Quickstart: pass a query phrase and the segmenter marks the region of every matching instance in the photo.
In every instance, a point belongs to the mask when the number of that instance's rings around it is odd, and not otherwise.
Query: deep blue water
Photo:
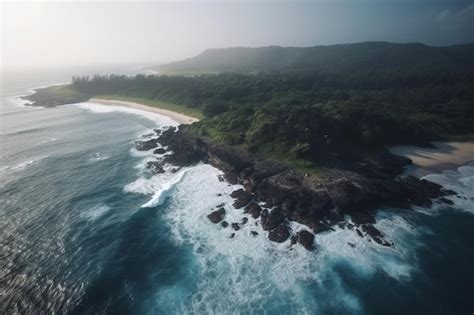
[[[472,314],[474,308],[474,165],[427,177],[459,192],[461,198],[453,198],[454,207],[436,205],[431,209],[380,209],[378,226],[396,245],[392,248],[385,248],[358,236],[351,230],[341,230],[316,236],[318,251],[308,252],[298,246],[289,251],[288,244],[270,243],[252,219],[231,239],[231,231],[211,224],[205,217],[216,204],[225,203],[228,222],[239,222],[244,214],[232,208],[229,193],[238,188],[219,181],[219,171],[205,164],[157,175],[151,175],[145,167],[146,162],[155,159],[151,153],[140,153],[133,149],[134,140],[147,137],[153,128],[165,128],[173,122],[166,118],[122,111],[92,104],[75,105],[48,109],[23,108],[12,97],[38,85],[67,81],[73,69],[51,77],[43,73],[9,81],[3,87],[0,111],[0,314],[77,313],[137,314],[230,313],[265,314]],[[259,231],[256,238],[250,231]]]

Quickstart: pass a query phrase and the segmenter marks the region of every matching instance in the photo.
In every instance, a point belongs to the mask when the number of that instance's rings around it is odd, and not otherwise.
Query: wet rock
[[[316,234],[332,230],[332,228],[328,225],[322,222],[315,222],[313,225],[313,229],[312,229],[314,234]]]
[[[377,229],[372,225],[370,224],[365,224],[363,225],[362,226],[362,230],[368,235],[376,242],[381,245],[386,246],[391,246],[391,243],[387,241],[384,239],[384,235]]]
[[[264,230],[272,230],[284,221],[285,217],[278,209],[276,209],[268,213],[268,210],[263,210],[261,213],[261,225]]]
[[[163,167],[163,162],[159,161],[150,161],[148,162],[147,163],[147,167],[153,171],[153,172],[157,174],[164,173],[165,171]]]
[[[306,249],[310,251],[312,251],[314,248],[314,234],[313,234],[306,230],[302,230],[298,232],[297,237],[297,242],[303,246]]]
[[[231,225],[232,229],[234,229],[236,231],[240,230],[241,227],[240,227],[239,223],[232,223]]]
[[[359,212],[355,212],[351,213],[351,217],[353,222],[357,225],[369,223],[371,223],[371,224],[375,223],[375,217],[370,213],[362,211],[357,211]]]
[[[244,209],[244,213],[248,213],[255,219],[259,217],[262,210],[262,208],[255,202],[250,202]]]
[[[285,241],[289,238],[290,234],[287,227],[285,225],[281,224],[280,224],[269,232],[268,237],[271,241],[279,243],[281,243]]]
[[[231,194],[231,197],[236,199],[233,204],[233,206],[237,209],[241,208],[247,205],[252,199],[253,198],[251,194],[242,189],[238,189],[240,190],[233,191]]]
[[[158,139],[149,139],[151,140],[141,141],[136,141],[135,144],[135,148],[140,151],[147,151],[151,149],[156,148],[158,145]]]
[[[159,148],[153,151],[155,152],[152,153],[157,154],[162,154],[166,153],[166,150],[163,148]]]
[[[438,199],[441,203],[449,205],[454,205],[454,202],[452,200],[442,197]]]
[[[217,210],[212,212],[212,213],[207,216],[207,217],[212,223],[216,224],[223,220],[223,219],[225,216],[225,209],[223,208],[221,208]]]
[[[297,242],[297,237],[296,235],[292,235],[290,239],[290,246],[295,245]]]
[[[229,223],[226,221],[222,221],[221,224],[222,227],[225,228],[229,226]]]

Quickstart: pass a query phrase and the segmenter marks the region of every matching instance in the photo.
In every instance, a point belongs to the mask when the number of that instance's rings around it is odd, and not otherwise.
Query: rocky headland
[[[411,176],[401,176],[405,166],[411,164],[410,160],[392,154],[386,150],[381,150],[366,158],[348,161],[327,167],[321,176],[310,176],[281,162],[262,158],[237,147],[216,144],[203,137],[194,135],[186,131],[183,126],[178,130],[171,128],[165,131],[156,130],[159,137],[137,142],[136,147],[140,150],[150,150],[160,145],[173,153],[164,156],[161,161],[149,165],[157,173],[163,172],[162,166],[169,163],[177,168],[192,165],[200,161],[208,163],[222,171],[226,180],[232,184],[241,184],[245,188],[234,191],[231,195],[235,200],[233,206],[259,221],[260,228],[268,233],[268,238],[275,242],[283,242],[291,238],[291,244],[299,243],[309,250],[315,249],[314,234],[330,230],[336,225],[342,228],[355,229],[359,237],[366,237],[384,246],[391,246],[392,242],[388,239],[373,225],[376,221],[374,214],[375,209],[381,206],[409,209],[411,205],[430,207],[434,199],[438,202],[450,202],[442,196],[455,193],[443,189],[439,185]],[[247,224],[246,220],[229,224],[225,219],[225,209],[219,204],[216,211],[211,209],[208,218],[212,223],[228,226],[237,232],[242,224]],[[290,230],[287,223],[291,221],[299,223],[308,228],[295,232]],[[157,154],[164,150],[156,149]]]

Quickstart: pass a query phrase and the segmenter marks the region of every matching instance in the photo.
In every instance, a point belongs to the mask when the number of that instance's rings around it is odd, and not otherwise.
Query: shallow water
[[[164,128],[175,123],[165,117],[87,103],[48,109],[21,108],[21,102],[11,99],[13,93],[4,93],[0,113],[0,144],[0,313],[85,313],[182,314],[187,313],[244,314],[471,314],[474,309],[474,272],[471,265],[474,260],[474,165],[425,177],[459,193],[452,206],[436,205],[430,209],[379,209],[377,227],[396,244],[389,249],[356,235],[354,231],[341,229],[316,236],[317,251],[309,252],[298,246],[289,249],[288,243],[278,244],[270,242],[252,218],[230,239],[231,229],[209,223],[206,215],[219,204],[224,203],[227,222],[241,222],[242,211],[233,209],[229,194],[238,187],[219,181],[220,172],[211,166],[203,164],[157,175],[150,174],[145,163],[156,158],[149,152],[138,152],[132,147],[135,140],[147,137],[153,128]],[[24,93],[38,83],[23,82]],[[295,232],[302,228],[297,224],[291,224]]]

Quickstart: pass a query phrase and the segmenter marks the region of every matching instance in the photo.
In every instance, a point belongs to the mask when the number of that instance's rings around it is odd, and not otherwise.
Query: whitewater
[[[27,106],[15,95],[4,93],[1,106],[0,213],[0,312],[4,314],[23,313],[43,313],[224,314],[424,314],[432,313],[468,314],[473,312],[474,273],[471,266],[474,259],[474,164],[423,177],[456,192],[457,196],[449,197],[453,205],[435,204],[432,208],[378,209],[376,225],[395,245],[387,248],[342,227],[315,236],[316,250],[311,253],[300,246],[290,247],[289,241],[279,244],[269,241],[265,232],[256,226],[257,220],[233,208],[230,193],[242,187],[221,181],[222,172],[204,163],[179,169],[167,165],[163,174],[155,174],[147,168],[147,162],[158,160],[164,156],[135,150],[134,141],[155,138],[155,129],[163,130],[178,124],[167,117],[134,109],[97,104],[89,102],[52,108],[36,109]],[[249,219],[238,231],[212,224],[206,216],[219,205],[224,206],[228,223]],[[292,222],[291,228],[297,232],[302,226]]]

